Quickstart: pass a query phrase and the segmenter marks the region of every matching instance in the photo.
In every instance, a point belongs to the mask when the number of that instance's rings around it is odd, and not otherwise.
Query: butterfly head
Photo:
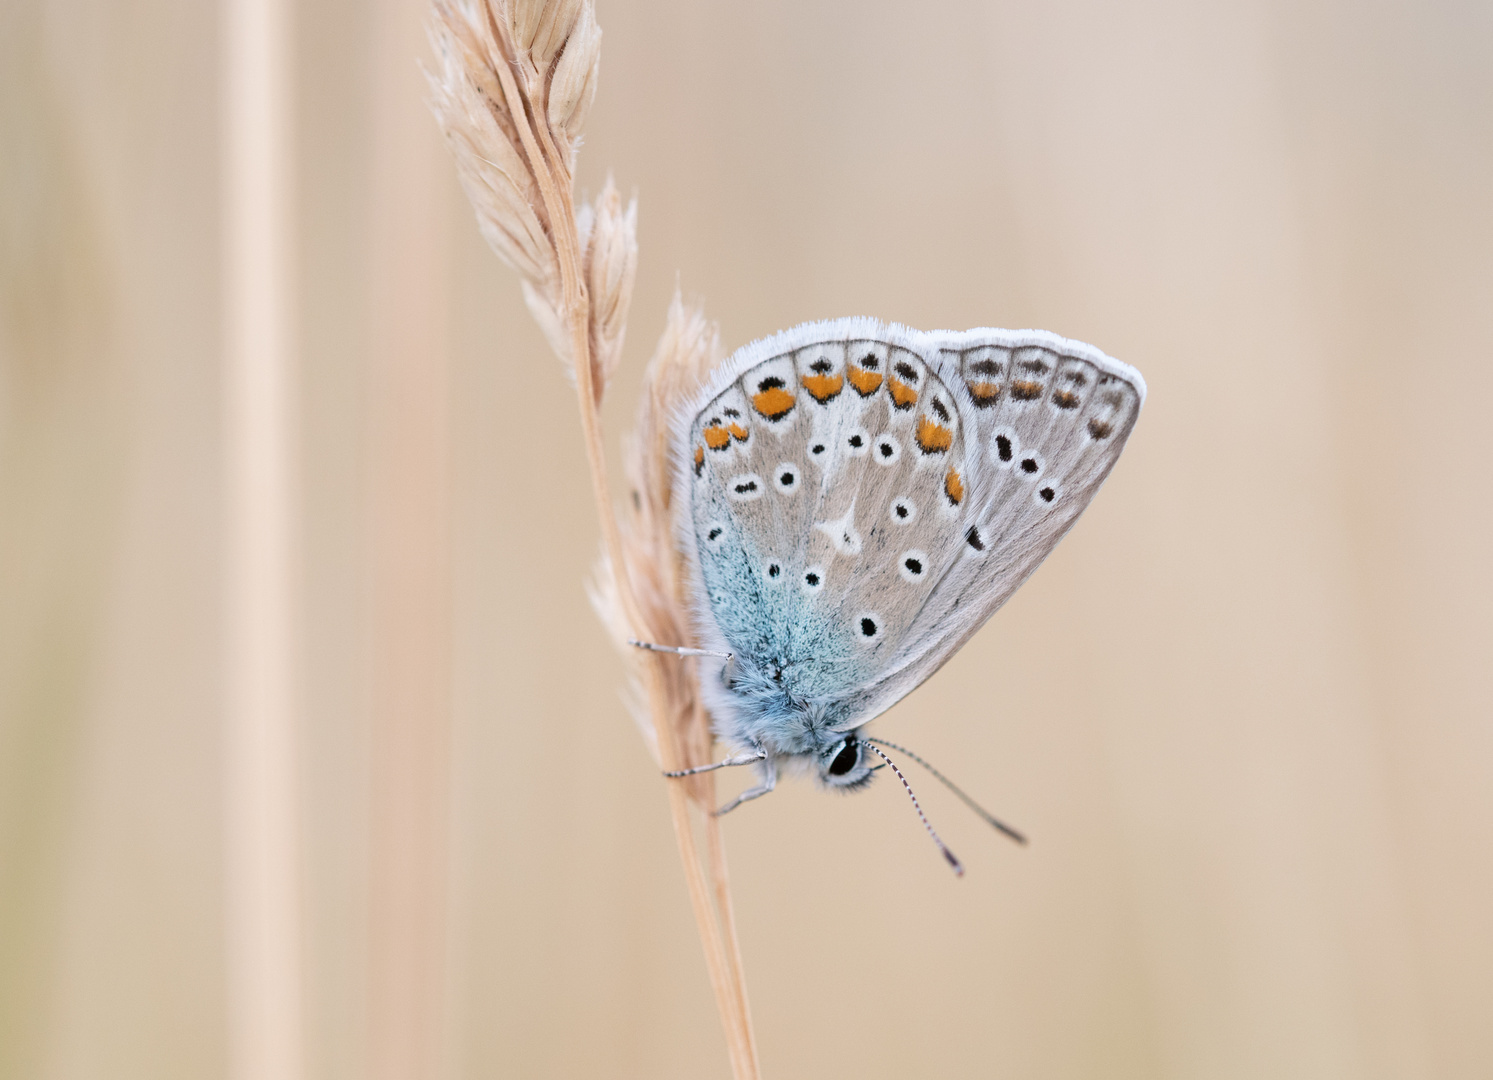
[[[866,748],[860,739],[852,734],[832,743],[818,755],[817,763],[820,780],[827,786],[844,790],[856,790],[870,783],[874,770],[867,762]]]

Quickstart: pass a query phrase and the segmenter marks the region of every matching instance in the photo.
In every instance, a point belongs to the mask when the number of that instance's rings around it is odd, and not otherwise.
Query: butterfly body
[[[859,787],[872,775],[856,731],[930,676],[1012,594],[1062,537],[1108,475],[1138,415],[1146,387],[1137,371],[1088,346],[1039,331],[923,332],[867,319],[845,319],[800,326],[738,350],[675,421],[676,504],[685,507],[679,540],[687,559],[700,644],[732,656],[701,667],[702,691],[721,740],[738,752],[760,753],[768,791],[780,766],[806,766],[831,787]]]

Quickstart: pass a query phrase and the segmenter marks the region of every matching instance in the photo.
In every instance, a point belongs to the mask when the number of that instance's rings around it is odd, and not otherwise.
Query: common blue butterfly
[[[724,764],[758,764],[762,779],[721,811],[772,790],[780,770],[797,767],[833,788],[865,786],[881,752],[860,729],[934,673],[1012,594],[1066,533],[1110,472],[1135,424],[1146,390],[1141,374],[1092,347],[1045,332],[986,329],[929,332],[858,318],[806,324],[745,346],[728,359],[674,420],[675,504],[684,508],[678,541],[687,558],[697,631],[704,647],[699,681],[719,739],[734,752]]]

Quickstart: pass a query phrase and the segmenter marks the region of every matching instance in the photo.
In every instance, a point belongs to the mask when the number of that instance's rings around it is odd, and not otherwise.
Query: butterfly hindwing
[[[917,352],[870,338],[817,342],[756,362],[698,413],[690,433],[696,465],[692,501],[694,531],[701,572],[712,614],[729,646],[784,672],[795,693],[812,698],[844,697],[873,680],[907,634],[932,587],[956,555],[964,433],[953,394]]]
[[[841,701],[851,724],[869,720],[924,680],[1006,600],[1060,539],[1108,474],[1135,421],[1145,390],[1137,373],[1086,346],[1039,332],[980,331],[926,334],[862,319],[804,326],[738,352],[688,426],[690,524],[706,612],[730,650],[743,654],[796,698]]]

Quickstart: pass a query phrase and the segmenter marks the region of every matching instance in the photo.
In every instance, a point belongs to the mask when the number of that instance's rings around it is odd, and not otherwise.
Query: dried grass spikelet
[[[459,178],[474,208],[481,233],[498,255],[521,274],[525,302],[555,353],[568,363],[574,360],[560,260],[564,244],[578,240],[562,233],[571,222],[553,219],[545,182],[569,201],[576,150],[598,81],[601,33],[589,0],[435,0],[430,36],[440,67],[430,75],[431,105],[456,160]],[[622,261],[627,273],[609,279],[614,289],[630,291],[636,261],[635,214],[626,220],[632,259]],[[626,305],[607,295],[596,310],[612,313],[611,338],[619,342]]]
[[[461,0],[437,0],[429,34],[440,68],[428,76],[432,91],[431,105],[456,161],[459,179],[476,213],[480,232],[500,258],[520,273],[526,283],[549,295],[558,290],[559,271],[547,211],[514,117],[500,83],[499,66],[508,64],[501,41],[493,39],[486,7]]]
[[[550,127],[566,139],[569,169],[584,121],[596,92],[601,32],[595,21],[593,4],[579,0],[560,0],[553,2],[496,1],[492,5],[495,13],[499,12],[513,47],[513,59],[530,98],[543,106]]]
[[[670,453],[671,417],[704,383],[723,355],[718,327],[695,308],[686,308],[677,290],[669,308],[665,329],[647,369],[635,427],[624,448],[624,466],[630,497],[620,522],[622,555],[644,625],[640,630],[653,642],[693,644],[692,620],[686,595],[686,566],[675,541],[681,508],[673,504],[676,462]],[[683,663],[666,668],[668,716],[634,713],[656,760],[659,753],[654,723],[669,722],[688,761],[697,764],[708,761],[713,741],[693,677]],[[593,603],[623,649],[631,633],[619,608],[609,565],[603,558],[598,565],[593,588]],[[695,785],[690,793],[700,800],[713,794],[713,785]],[[634,700],[644,700],[635,689]]]
[[[590,301],[590,336],[592,361],[595,368],[593,383],[598,389],[598,401],[620,359],[637,266],[637,245],[636,232],[637,204],[634,198],[625,208],[610,176],[603,191],[593,205],[582,208],[578,215],[578,227],[584,250],[582,265]]]
[[[583,205],[576,214],[577,235],[582,251],[581,270],[589,300],[589,333],[591,362],[593,366],[592,383],[598,405],[620,359],[636,274],[638,248],[636,234],[637,206],[635,198],[624,208],[610,176],[602,193],[592,205]],[[568,362],[572,361],[567,327],[548,294],[524,280],[523,293],[527,306],[555,353]]]
[[[598,81],[601,32],[596,24],[592,4],[580,5],[580,11],[567,39],[571,44],[567,44],[555,69],[546,106],[546,114],[551,127],[567,139],[572,160],[578,145],[581,131],[595,96]]]

